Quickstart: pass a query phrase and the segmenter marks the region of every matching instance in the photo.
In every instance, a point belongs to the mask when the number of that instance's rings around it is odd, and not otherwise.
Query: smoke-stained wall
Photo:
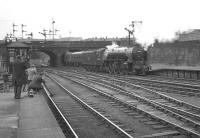
[[[166,65],[185,66],[200,66],[200,41],[186,41],[188,42],[184,42],[158,43],[154,43],[154,45],[148,48],[148,55],[149,63],[152,64],[162,64]]]

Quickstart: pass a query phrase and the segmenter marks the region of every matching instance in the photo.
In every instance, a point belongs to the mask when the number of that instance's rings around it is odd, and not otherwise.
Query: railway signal
[[[55,36],[54,31],[55,33],[54,26],[55,22],[56,21],[52,20],[52,32],[53,34],[52,33],[53,37],[54,40],[54,34]]]
[[[15,27],[19,26],[13,23],[12,27],[13,25],[13,32],[12,36],[15,37],[15,32],[19,30],[15,30]]]
[[[60,31],[56,29],[55,28],[54,26],[55,22],[56,21],[52,20],[52,31],[50,28],[48,31],[50,32],[46,33],[47,30],[42,30],[44,31],[42,32],[38,32],[41,34],[45,37],[45,41],[46,41],[46,37],[49,36],[49,38],[52,34],[52,39],[54,39],[54,36],[57,35],[56,32]]]
[[[135,29],[135,24],[142,24],[142,21],[132,21],[132,24],[128,25],[132,27],[132,31],[133,39],[137,40],[136,39],[134,35]]]
[[[32,32],[30,34],[26,34],[28,37],[29,35],[32,40],[33,36],[33,33]]]
[[[132,21],[132,23],[128,26],[132,27],[132,29],[124,28],[128,33],[128,43],[130,47],[130,43],[131,41],[130,38],[131,40],[131,35],[133,35],[133,39],[136,40],[135,35],[134,37],[135,27],[136,22],[137,23],[142,24],[142,21]]]
[[[43,32],[38,32],[41,34],[45,37],[45,42],[46,40],[47,33],[45,32],[48,30],[43,29]]]
[[[25,29],[23,28],[27,26],[23,24],[21,24],[22,37],[23,40],[23,33],[26,32],[28,31],[23,30]]]
[[[128,43],[130,47],[130,36],[134,33],[132,31],[127,28],[123,28],[128,32]]]

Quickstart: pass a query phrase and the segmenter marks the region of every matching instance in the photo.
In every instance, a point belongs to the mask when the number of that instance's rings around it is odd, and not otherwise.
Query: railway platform
[[[22,92],[22,94],[21,99],[14,99],[14,94],[12,89],[9,90],[12,92],[6,93],[0,93],[0,138],[65,138],[65,137],[56,120],[48,106],[44,98],[41,93],[36,94],[33,98],[27,96],[27,92]]]
[[[149,72],[149,74],[153,75],[162,76],[173,77],[177,78],[192,79],[199,80],[200,78],[200,66],[193,67],[191,66],[192,67],[184,66],[174,66],[154,64],[154,66],[152,63],[152,71]]]

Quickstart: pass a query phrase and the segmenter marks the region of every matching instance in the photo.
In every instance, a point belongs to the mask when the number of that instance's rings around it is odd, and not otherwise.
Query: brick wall
[[[199,66],[200,64],[200,41],[189,41],[187,42],[183,42],[165,43],[155,43],[153,47],[149,47],[148,52],[148,57],[150,64],[164,64],[168,65],[185,66]]]

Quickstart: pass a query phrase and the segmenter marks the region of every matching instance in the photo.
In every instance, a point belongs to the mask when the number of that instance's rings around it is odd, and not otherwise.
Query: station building
[[[178,42],[179,41],[189,41],[200,40],[200,29],[194,29],[186,31],[185,31],[181,33],[178,33],[176,34]]]

